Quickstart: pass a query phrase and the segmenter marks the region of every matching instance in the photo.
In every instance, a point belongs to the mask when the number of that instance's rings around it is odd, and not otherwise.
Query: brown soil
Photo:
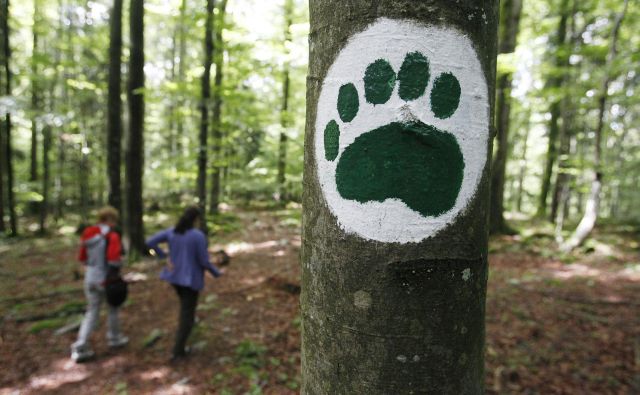
[[[129,301],[122,311],[123,328],[132,341],[126,348],[115,351],[107,349],[103,325],[92,338],[97,357],[95,361],[78,365],[69,360],[69,345],[74,341],[75,331],[60,335],[53,334],[67,320],[78,319],[76,314],[39,331],[32,326],[38,321],[18,322],[65,307],[74,312],[83,301],[78,265],[75,261],[75,238],[58,236],[46,239],[27,239],[0,246],[0,314],[0,394],[147,394],[294,394],[299,392],[300,335],[299,324],[299,228],[280,220],[270,212],[242,212],[242,229],[227,236],[211,249],[223,247],[232,255],[232,264],[221,279],[209,278],[200,298],[197,327],[190,340],[195,349],[188,359],[178,364],[169,364],[169,353],[176,324],[177,300],[172,289],[157,278],[162,263],[148,259],[127,269],[137,281],[131,284]],[[491,270],[487,303],[487,324],[486,389],[490,394],[623,394],[640,393],[640,272],[628,264],[640,262],[637,245],[605,258],[597,254],[566,265],[551,257],[544,258],[529,251],[497,251],[490,256]],[[162,333],[157,342],[146,348],[143,344],[153,331]],[[504,238],[493,241],[502,246],[516,244],[518,240]]]

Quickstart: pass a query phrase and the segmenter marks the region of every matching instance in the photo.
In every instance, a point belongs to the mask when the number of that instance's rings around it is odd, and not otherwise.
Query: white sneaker
[[[112,348],[117,348],[122,347],[128,344],[129,340],[128,336],[121,335],[117,338],[108,340],[108,346]]]
[[[72,347],[71,359],[77,363],[82,363],[94,359],[95,355],[94,351],[87,347]]]

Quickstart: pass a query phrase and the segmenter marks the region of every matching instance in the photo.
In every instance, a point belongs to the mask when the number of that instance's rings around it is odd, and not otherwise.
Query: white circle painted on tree
[[[372,240],[403,243],[417,242],[432,236],[449,225],[468,205],[475,194],[486,163],[489,128],[489,109],[488,90],[480,62],[470,40],[454,29],[421,25],[416,22],[381,18],[362,32],[351,37],[330,68],[323,82],[317,108],[314,143],[319,182],[329,208],[345,231]],[[454,204],[449,210],[436,216],[425,216],[411,208],[400,199],[388,198],[383,201],[360,201],[343,198],[337,189],[336,169],[343,152],[358,136],[393,122],[405,122],[416,119],[425,124],[450,133],[457,140],[464,163],[462,182]],[[431,77],[423,95],[415,100],[405,101],[398,96],[398,82],[394,87],[390,99],[383,104],[370,104],[365,99],[365,72],[368,66],[379,59],[386,60],[397,74],[407,54],[419,52],[428,58]],[[435,77],[449,72],[457,78],[461,93],[457,109],[449,118],[439,119],[431,110],[430,97]],[[338,95],[340,87],[351,82],[356,88],[359,101],[357,115],[349,122],[342,122],[337,109]],[[330,121],[336,121],[340,131],[336,160],[328,160],[325,155],[324,131]]]

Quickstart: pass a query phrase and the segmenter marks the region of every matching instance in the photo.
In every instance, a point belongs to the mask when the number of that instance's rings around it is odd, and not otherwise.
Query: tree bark
[[[182,0],[180,7],[180,12],[178,40],[178,53],[179,59],[177,75],[177,79],[179,90],[176,106],[176,137],[174,141],[174,147],[172,152],[179,155],[179,159],[183,157],[181,140],[183,136],[184,127],[182,114],[184,103],[184,95],[182,91],[185,78],[186,45],[186,1],[187,0]]]
[[[628,0],[625,0],[623,9],[616,17],[611,35],[611,42],[605,68],[605,74],[600,91],[600,95],[598,101],[598,119],[595,132],[594,147],[594,177],[583,217],[569,240],[561,246],[561,251],[568,252],[581,245],[586,239],[593,229],[597,220],[600,205],[603,174],[601,161],[602,151],[602,137],[604,126],[604,119],[608,96],[608,89],[610,84],[614,77],[613,63],[617,55],[617,47],[620,27],[628,9]]]
[[[287,129],[289,125],[288,118],[290,87],[290,54],[288,46],[292,39],[290,30],[292,24],[293,4],[292,0],[285,0],[284,9],[284,59],[282,93],[282,103],[280,115],[280,119],[281,129],[279,139],[277,174],[278,192],[281,200],[286,200],[286,174],[287,146],[288,140]]]
[[[15,207],[14,182],[13,160],[12,153],[12,142],[11,131],[12,125],[10,112],[6,113],[4,121],[4,133],[5,139],[4,143],[5,153],[4,151],[6,172],[7,206],[9,213],[9,223],[11,236],[17,236],[18,232],[17,225],[17,219]],[[9,0],[0,0],[0,18],[2,25],[3,40],[2,59],[2,66],[4,70],[4,83],[3,92],[5,96],[12,96],[11,82],[12,78],[10,63],[11,58],[10,37],[9,39],[10,32],[8,20],[9,18]]]
[[[493,118],[498,14],[498,1],[454,2],[443,0],[420,2],[407,0],[353,1],[311,0],[310,5],[310,58],[307,85],[307,109],[303,201],[302,286],[302,394],[482,394],[484,387],[484,318],[487,271],[487,253],[491,134],[489,126]],[[386,35],[359,34],[358,39],[386,42],[392,38],[398,47],[372,50],[368,44],[363,44],[359,62],[372,62],[366,69],[379,65],[386,49],[407,54],[420,44],[409,33],[395,33],[393,29],[439,29],[461,35],[477,53],[477,61],[465,71],[453,71],[453,66],[438,58],[430,59],[432,65],[457,73],[481,76],[487,87],[483,108],[469,117],[482,118],[482,141],[474,146],[482,162],[478,169],[478,184],[467,205],[440,230],[415,242],[384,241],[403,236],[411,223],[398,222],[398,228],[382,242],[347,229],[341,220],[364,223],[367,218],[337,216],[328,205],[330,197],[319,180],[327,174],[324,162],[336,159],[331,148],[344,149],[340,160],[344,160],[348,148],[332,144],[332,121],[327,124],[324,149],[317,153],[324,127],[315,123],[326,118],[350,119],[349,110],[339,117],[334,105],[328,108],[318,106],[325,96],[324,83],[343,79],[361,87],[365,70],[330,68],[350,46],[355,35],[372,26],[392,26]],[[442,42],[431,38],[423,40],[434,53],[424,50],[426,55],[460,48],[458,39]],[[408,102],[407,106],[390,111],[401,111],[388,118],[395,123],[396,115],[412,126],[413,118],[402,111],[415,104]],[[372,94],[370,103],[380,100],[388,86],[385,80]],[[373,112],[373,105],[363,104],[367,93],[358,90],[361,111]],[[383,201],[384,213],[394,213],[392,200]],[[375,104],[375,111],[385,111],[385,104]],[[362,208],[351,200],[347,207]],[[398,71],[400,64],[394,64],[393,71]],[[447,116],[431,103],[440,115]],[[469,92],[463,100],[472,100]],[[431,100],[439,99],[432,91]],[[366,158],[366,148],[359,153]],[[400,216],[390,221],[403,221]]]
[[[510,98],[512,82],[511,72],[506,72],[498,78],[497,86],[496,113],[497,117],[496,124],[496,138],[497,148],[495,157],[493,161],[491,175],[490,233],[502,233],[510,231],[504,219],[504,190],[506,165],[509,149],[509,137],[511,100]],[[504,54],[511,53],[515,51],[522,7],[522,0],[506,0],[501,5],[499,39],[499,53]]]
[[[127,146],[126,163],[127,171],[126,175],[127,201],[127,231],[130,241],[130,249],[145,255],[145,246],[143,222],[143,201],[142,197],[143,189],[144,142],[143,132],[144,126],[144,0],[132,0],[130,7],[130,27],[131,43],[129,69],[128,97],[129,105],[129,138]]]
[[[51,147],[52,140],[51,131],[51,126],[46,124],[43,128],[43,139],[42,162],[43,169],[42,182],[42,200],[40,208],[39,229],[40,234],[44,234],[46,231],[46,221],[49,209],[49,196],[50,174],[50,165],[49,154]]]
[[[33,31],[32,30],[33,44],[31,64],[32,71],[31,80],[31,104],[33,115],[32,113],[31,126],[31,149],[30,172],[30,181],[35,182],[38,177],[38,171],[37,148],[38,144],[37,131],[37,118],[39,114],[39,110],[40,103],[38,77],[39,79],[39,62],[37,57],[38,51],[38,43],[40,19],[39,0],[34,0]]]
[[[215,60],[216,72],[214,80],[213,103],[212,128],[212,133],[213,147],[212,151],[213,157],[211,181],[211,191],[210,210],[212,214],[217,213],[220,200],[221,188],[221,162],[223,161],[222,142],[223,138],[221,122],[222,95],[222,91],[224,60],[224,49],[223,32],[225,16],[226,12],[227,0],[221,0],[218,5],[218,11],[215,29],[215,52],[214,56]]]
[[[122,0],[114,0],[110,23],[109,71],[108,84],[107,145],[107,172],[109,184],[108,203],[120,211],[122,210],[121,173],[121,154],[122,122],[121,113],[122,109],[121,88],[121,64],[122,42],[122,12],[123,4]]]
[[[558,150],[557,143],[559,131],[559,122],[561,115],[560,103],[562,99],[561,97],[555,97],[551,99],[550,110],[551,118],[550,118],[548,138],[548,146],[539,199],[537,211],[536,215],[541,218],[546,217],[547,209],[547,199],[551,186],[551,180]],[[551,76],[547,83],[547,88],[557,89],[561,88],[565,79],[564,76],[564,69],[568,64],[568,57],[561,48],[565,45],[567,30],[567,23],[569,16],[569,0],[562,0],[560,10],[560,19],[555,39],[555,45],[552,49],[555,55],[554,62],[554,67],[558,69],[563,68],[561,72],[555,71],[560,75]]]
[[[5,169],[4,171],[5,164],[4,160],[0,159],[0,233],[4,233],[6,231],[5,218],[4,220],[5,212],[5,193],[4,189],[5,181]],[[5,153],[5,138],[4,123],[0,121],[0,153]]]
[[[524,191],[524,180],[526,173],[527,167],[526,160],[526,156],[528,148],[528,142],[530,127],[529,118],[530,120],[530,114],[528,111],[525,115],[526,121],[524,125],[523,147],[519,161],[518,185],[517,192],[516,209],[518,212],[522,212],[522,203]]]
[[[212,62],[212,57],[214,48],[213,35],[213,20],[214,0],[207,0],[206,5],[205,40],[204,41],[204,71],[201,80],[201,99],[200,103],[201,117],[199,140],[198,167],[197,187],[198,199],[200,208],[205,219],[202,223],[203,228],[206,229],[206,182],[208,159],[208,143],[209,109],[209,102],[211,94],[210,73]]]

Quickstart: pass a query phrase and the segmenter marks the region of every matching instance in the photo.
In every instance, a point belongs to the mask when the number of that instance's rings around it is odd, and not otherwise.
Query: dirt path
[[[297,220],[282,212],[240,212],[241,227],[218,243],[233,255],[232,265],[221,280],[209,278],[201,295],[197,326],[191,340],[195,350],[186,364],[170,365],[168,359],[177,317],[177,301],[172,289],[157,278],[161,263],[148,259],[126,270],[139,280],[130,287],[130,299],[123,311],[123,328],[132,341],[127,348],[116,352],[107,350],[103,328],[92,337],[98,359],[78,366],[68,359],[68,349],[75,336],[75,331],[55,336],[55,329],[77,318],[83,302],[75,256],[75,238],[67,237],[20,241],[0,247],[0,314],[0,394],[202,394],[296,394],[299,389],[300,335],[298,307],[300,238]],[[494,239],[487,304],[487,394],[640,394],[640,250],[627,235],[621,248],[586,255],[569,264],[552,257],[540,257],[545,249],[519,248],[524,242],[514,238]],[[60,320],[21,322],[19,320],[57,311],[68,311],[71,315]],[[143,346],[152,334],[161,334],[151,346]]]

